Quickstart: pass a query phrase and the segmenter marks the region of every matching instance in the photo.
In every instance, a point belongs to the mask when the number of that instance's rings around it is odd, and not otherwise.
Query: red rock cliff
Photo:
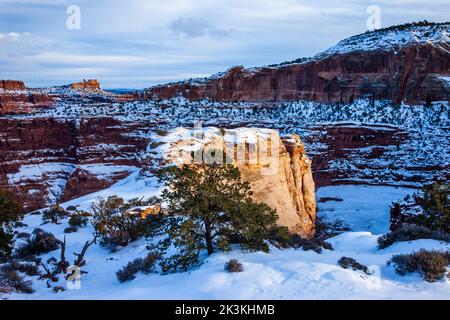
[[[389,99],[397,103],[403,100],[412,103],[425,101],[450,100],[450,90],[448,80],[450,73],[450,45],[448,39],[448,25],[438,25],[433,27],[426,27],[405,31],[387,31],[374,40],[376,33],[372,34],[356,36],[345,40],[335,47],[304,62],[278,66],[249,69],[242,67],[233,67],[222,75],[209,78],[153,87],[147,90],[147,96],[151,98],[168,98],[180,95],[192,100],[207,99],[225,101],[277,101],[310,100],[324,102],[350,102],[354,99],[364,96],[370,96],[379,99]],[[384,47],[386,41],[392,41],[392,32],[400,39],[404,37],[405,41],[411,41],[405,45],[394,42],[388,48]],[[364,48],[365,40],[369,44]],[[408,37],[415,37],[412,41]],[[415,39],[420,36],[420,41]]]
[[[20,81],[12,80],[0,80],[0,89],[7,90],[25,90],[26,88],[24,82]]]

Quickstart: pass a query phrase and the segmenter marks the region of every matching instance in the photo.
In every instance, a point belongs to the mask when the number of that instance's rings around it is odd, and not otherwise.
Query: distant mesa
[[[7,90],[15,91],[18,90],[24,90],[26,89],[25,84],[23,81],[11,80],[0,80],[0,89]]]
[[[91,79],[87,80],[84,80],[81,82],[74,83],[69,86],[73,89],[80,90],[100,90],[100,84],[99,80],[95,79]]]

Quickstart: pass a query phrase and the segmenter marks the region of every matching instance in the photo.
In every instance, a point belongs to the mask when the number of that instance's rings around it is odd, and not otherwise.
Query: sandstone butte
[[[293,135],[288,138],[281,139],[279,135],[275,130],[265,129],[252,129],[245,128],[229,130],[213,129],[199,142],[194,139],[183,139],[171,143],[166,155],[167,159],[179,165],[196,163],[192,156],[192,150],[202,150],[204,155],[212,150],[225,150],[226,156],[233,155],[232,163],[240,169],[242,179],[249,182],[253,193],[253,199],[258,202],[264,202],[277,211],[279,218],[278,225],[289,227],[289,230],[307,238],[313,237],[315,230],[316,210],[315,187],[311,169],[312,162],[306,154],[303,143],[298,135]],[[230,143],[228,138],[237,135],[242,142]],[[255,155],[254,150],[260,150]],[[269,142],[263,144],[264,139]],[[225,135],[220,134],[225,131]]]
[[[98,80],[94,79],[90,79],[88,80],[83,80],[83,81],[71,84],[70,86],[72,89],[91,90],[100,90],[100,83]]]
[[[7,90],[26,90],[25,85],[23,81],[9,80],[0,80],[0,89]]]

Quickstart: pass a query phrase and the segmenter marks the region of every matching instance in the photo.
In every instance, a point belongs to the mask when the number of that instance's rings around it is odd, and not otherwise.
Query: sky
[[[396,0],[364,1],[342,0],[158,0],[0,0],[0,79],[11,79],[24,80],[29,87],[61,85],[93,78],[100,80],[103,88],[132,88],[139,89],[158,84],[211,75],[237,65],[249,67],[260,66],[312,56],[334,45],[343,38],[368,31],[367,20],[371,15],[366,9],[373,4],[379,7],[381,27],[421,20],[440,22],[448,20],[450,0]]]

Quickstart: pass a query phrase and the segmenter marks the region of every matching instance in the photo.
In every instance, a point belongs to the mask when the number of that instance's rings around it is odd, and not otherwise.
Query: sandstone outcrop
[[[84,80],[81,82],[71,84],[70,86],[72,89],[83,90],[100,90],[100,83],[98,80],[94,79],[90,79],[88,80]]]
[[[177,164],[187,164],[196,163],[197,159],[192,158],[192,151],[195,151],[197,155],[200,149],[203,154],[203,161],[207,162],[206,157],[219,150],[223,150],[232,163],[240,169],[242,179],[250,183],[253,193],[254,200],[258,202],[264,202],[277,211],[279,218],[279,225],[288,227],[291,231],[299,234],[304,237],[310,238],[314,236],[316,213],[315,186],[312,176],[311,167],[312,162],[306,155],[302,141],[297,134],[282,140],[276,131],[268,129],[253,129],[241,128],[230,130],[223,130],[209,128],[202,139],[186,139],[185,134],[183,139],[171,143],[167,153],[167,158]]]
[[[0,80],[0,89],[6,90],[17,91],[21,91],[26,89],[24,82],[20,81],[12,80]]]

